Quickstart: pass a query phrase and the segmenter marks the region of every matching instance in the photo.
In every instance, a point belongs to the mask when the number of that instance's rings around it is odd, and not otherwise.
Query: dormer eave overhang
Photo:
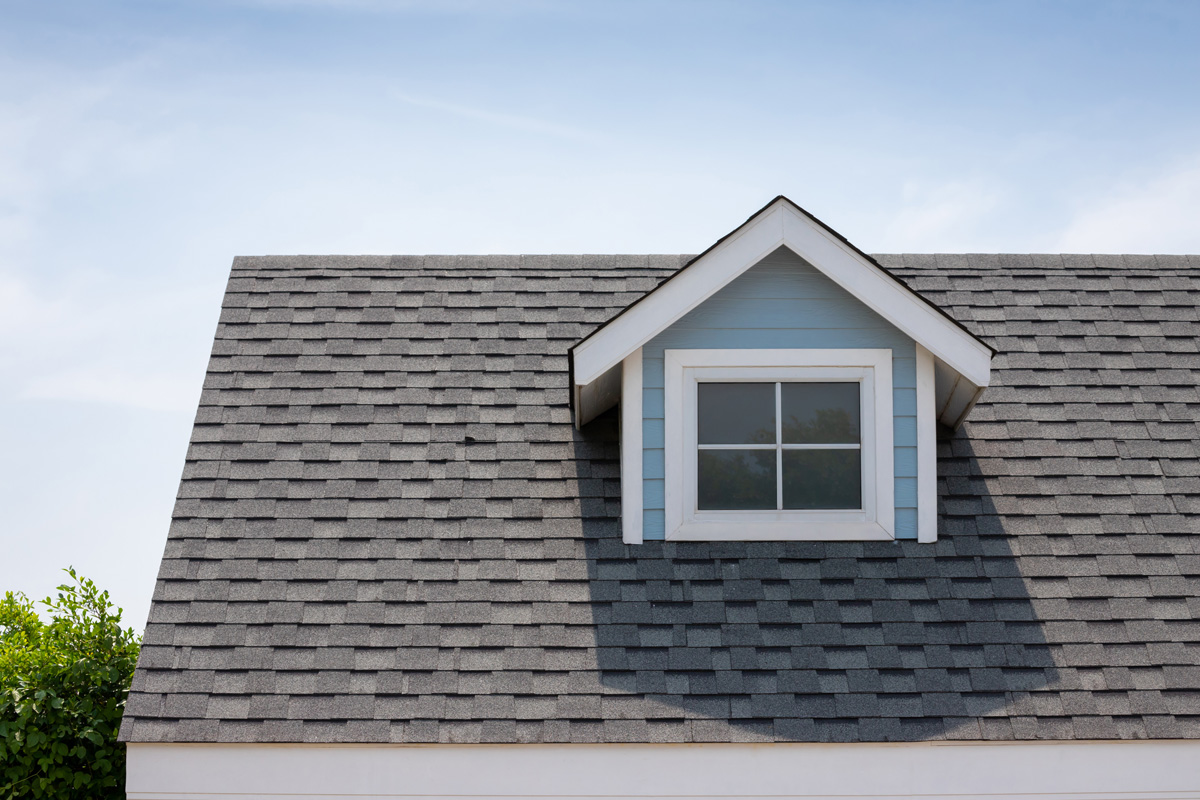
[[[991,358],[996,351],[935,305],[911,289],[862,250],[781,194],[650,292],[569,349],[576,423],[583,424],[618,401],[620,365],[629,355],[775,250],[786,246],[934,355],[938,365],[937,397],[939,421],[957,427],[990,381]]]

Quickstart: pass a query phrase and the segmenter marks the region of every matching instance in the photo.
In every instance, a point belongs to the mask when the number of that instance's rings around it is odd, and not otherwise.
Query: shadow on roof
[[[1008,706],[1016,693],[1035,692],[1057,681],[1057,670],[992,501],[986,494],[950,498],[941,490],[939,516],[944,526],[938,544],[853,542],[622,543],[619,520],[594,515],[584,520],[589,582],[601,684],[619,692],[606,697],[605,717],[630,719],[631,735],[669,741],[899,741],[1006,738]],[[615,416],[609,413],[575,434],[577,452],[617,439]],[[952,468],[961,474],[980,474],[966,440],[957,442]],[[594,470],[595,460],[576,461]]]

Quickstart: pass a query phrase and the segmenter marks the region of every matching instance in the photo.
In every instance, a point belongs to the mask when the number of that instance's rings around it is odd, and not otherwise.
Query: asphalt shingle
[[[612,412],[575,432],[568,409],[567,348],[687,263],[686,256],[239,257],[233,267],[122,733],[127,742],[671,742],[1194,737],[1200,735],[1200,469],[1195,444],[1200,412],[1200,260],[1180,257],[907,254],[877,257],[894,274],[998,349],[992,385],[963,428],[939,442],[939,543],[620,543],[617,420]]]

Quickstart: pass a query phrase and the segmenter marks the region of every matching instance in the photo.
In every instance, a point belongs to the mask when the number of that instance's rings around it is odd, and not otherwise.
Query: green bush
[[[42,600],[50,615],[48,623],[39,618],[32,601],[20,593],[7,592],[0,606],[0,798],[124,798],[125,748],[116,739],[140,643],[132,629],[120,629],[120,608],[114,610],[107,592],[101,592],[93,582],[67,569],[75,583],[59,586],[57,600]]]

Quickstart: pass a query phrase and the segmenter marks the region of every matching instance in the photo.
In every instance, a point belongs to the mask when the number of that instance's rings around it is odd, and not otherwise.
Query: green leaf
[[[28,597],[8,591],[0,602],[0,798],[64,800],[117,800],[124,797],[125,747],[115,741],[140,642],[131,629],[120,629],[120,609],[113,610],[108,594],[68,568],[72,582],[60,586],[57,598],[43,601],[49,617],[41,619]]]

